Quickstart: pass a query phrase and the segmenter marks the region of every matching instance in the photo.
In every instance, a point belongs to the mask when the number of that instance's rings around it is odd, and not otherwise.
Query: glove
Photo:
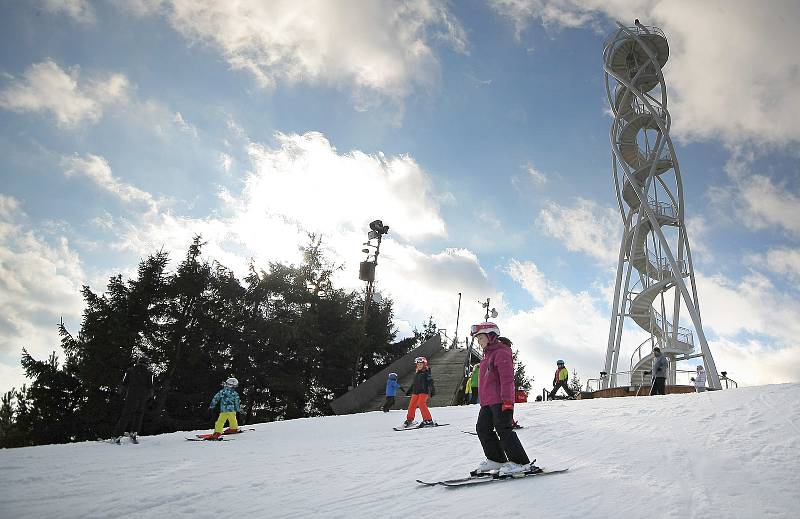
[[[513,411],[514,405],[513,401],[508,400],[504,401],[503,401],[501,410],[504,411],[509,411],[509,410]]]

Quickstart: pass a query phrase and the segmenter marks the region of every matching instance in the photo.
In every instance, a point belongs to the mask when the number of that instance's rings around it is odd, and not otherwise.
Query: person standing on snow
[[[510,476],[537,470],[532,465],[513,428],[513,414],[515,390],[514,368],[511,348],[499,339],[500,331],[496,324],[488,322],[471,326],[471,334],[483,350],[483,359],[480,364],[480,409],[476,425],[476,431],[487,459],[480,463],[475,472],[480,473],[499,471],[500,476]]]
[[[563,360],[557,360],[557,368],[554,375],[553,384],[553,388],[549,393],[549,398],[552,399],[556,394],[559,388],[563,388],[567,394],[569,398],[574,398],[574,393],[568,385],[568,380],[569,374],[567,369]]]
[[[653,381],[650,393],[650,395],[665,395],[665,390],[668,362],[666,358],[661,352],[660,348],[656,346],[653,349],[654,360],[653,358],[652,371]]]
[[[389,373],[386,385],[386,389],[385,392],[386,398],[385,402],[382,407],[382,412],[388,412],[395,403],[395,397],[397,389],[406,390],[398,383],[397,379],[398,377],[396,373]]]
[[[693,382],[697,392],[706,392],[706,373],[702,365],[698,365],[696,369],[697,373],[695,377],[691,378],[692,383]]]
[[[419,427],[429,427],[435,425],[427,405],[427,401],[429,397],[434,396],[435,392],[434,382],[428,364],[427,358],[422,356],[415,359],[416,370],[412,386],[406,391],[406,395],[411,395],[406,419],[403,424],[403,427],[409,427],[413,422],[416,412],[417,407],[419,406],[423,420]]]
[[[144,414],[148,402],[153,395],[153,376],[148,367],[149,360],[145,355],[141,355],[131,367],[126,371],[118,391],[120,395],[124,395],[125,401],[121,415],[114,429],[115,442],[119,444],[123,435],[130,436],[132,443],[138,443],[138,433],[141,428]]]
[[[479,389],[479,363],[476,363],[473,368],[473,370],[470,379],[470,400],[467,402],[470,404],[478,404],[480,400]]]
[[[209,409],[219,409],[219,415],[214,428],[213,439],[217,439],[221,437],[223,433],[223,428],[227,420],[229,427],[225,432],[226,434],[238,432],[238,425],[236,413],[241,411],[240,398],[235,389],[238,385],[238,380],[232,376],[223,383],[223,388],[213,396]]]

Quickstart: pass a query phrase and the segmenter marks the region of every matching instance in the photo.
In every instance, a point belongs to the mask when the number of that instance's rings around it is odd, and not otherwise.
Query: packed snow
[[[435,420],[450,426],[398,432],[391,430],[405,419],[401,411],[303,419],[254,425],[255,429],[224,442],[191,442],[184,440],[199,431],[140,437],[140,445],[92,442],[0,450],[0,518],[231,517],[442,517],[679,518],[800,518],[800,384],[782,384],[694,394],[517,404],[515,416],[525,428],[517,432],[529,455],[545,468],[570,468],[566,474],[499,482],[465,488],[421,487],[415,479],[437,480],[463,476],[484,458],[477,437],[461,432],[474,430],[477,405],[431,409]]]

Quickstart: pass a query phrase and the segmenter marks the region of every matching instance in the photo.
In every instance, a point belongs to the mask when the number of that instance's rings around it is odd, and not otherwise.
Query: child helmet
[[[393,380],[397,379],[398,376],[397,373],[396,373],[393,372],[388,374],[388,378]]]
[[[423,363],[426,368],[428,367],[428,362],[427,358],[423,356],[419,356],[414,359],[415,364],[419,363]]]
[[[499,336],[500,332],[499,327],[495,323],[489,322],[483,322],[483,323],[472,325],[470,331],[470,335],[474,337],[475,336],[482,333],[484,334],[493,333]]]
[[[225,381],[224,385],[227,387],[233,388],[237,387],[239,382],[236,378],[232,377],[230,377]]]

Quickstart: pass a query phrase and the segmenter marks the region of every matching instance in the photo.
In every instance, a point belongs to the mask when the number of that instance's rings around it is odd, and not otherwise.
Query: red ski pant
[[[415,416],[417,407],[421,408],[420,409],[423,420],[432,420],[432,417],[427,405],[427,402],[429,395],[426,393],[412,395],[407,414],[407,420],[412,421]]]

